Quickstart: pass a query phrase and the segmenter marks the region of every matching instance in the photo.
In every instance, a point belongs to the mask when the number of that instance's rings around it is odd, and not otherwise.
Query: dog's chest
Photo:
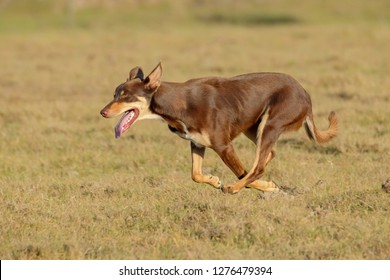
[[[210,147],[211,145],[210,139],[208,134],[206,132],[202,132],[190,131],[184,123],[180,121],[178,121],[173,125],[169,124],[168,126],[170,130],[170,131],[174,133],[180,137],[186,140],[188,140],[195,144],[196,146],[203,147]]]

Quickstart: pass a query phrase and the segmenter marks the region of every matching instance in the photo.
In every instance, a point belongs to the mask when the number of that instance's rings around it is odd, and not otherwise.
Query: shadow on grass
[[[229,14],[213,13],[208,15],[197,16],[197,20],[207,23],[222,24],[226,24],[246,26],[269,26],[280,25],[295,24],[301,21],[295,17],[288,15],[275,15],[253,14],[244,15],[240,14],[239,15]]]
[[[317,144],[313,143],[310,143],[303,141],[295,139],[281,139],[278,141],[278,145],[284,145],[300,150],[305,150],[311,153],[317,153],[333,155],[337,155],[342,154],[341,150],[334,146],[321,146]]]

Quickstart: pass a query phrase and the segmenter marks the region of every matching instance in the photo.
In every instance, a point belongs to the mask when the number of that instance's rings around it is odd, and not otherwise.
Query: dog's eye
[[[114,95],[114,98],[118,98],[123,96],[125,92],[123,90],[121,91],[116,91]]]

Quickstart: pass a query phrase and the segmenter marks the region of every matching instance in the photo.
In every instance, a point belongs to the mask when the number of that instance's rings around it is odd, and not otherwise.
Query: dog
[[[225,192],[233,194],[238,192],[245,187],[257,189],[266,192],[276,192],[280,189],[274,182],[258,180],[263,176],[266,166],[275,156],[274,146],[281,134],[297,130],[303,126],[309,138],[314,141],[321,144],[329,141],[337,135],[338,127],[338,120],[334,111],[328,115],[329,125],[323,132],[316,127],[313,118],[311,98],[297,80],[286,74],[265,72],[245,74],[229,78],[215,77],[208,77],[192,79],[182,83],[162,81],[162,66],[160,62],[146,78],[140,66],[131,69],[128,80],[115,88],[114,99],[99,112],[103,117],[109,118],[124,114],[115,128],[115,135],[117,139],[136,122],[143,119],[162,119],[167,123],[169,130],[182,138],[190,141],[192,160],[192,178],[195,182],[208,184]],[[214,150],[237,177],[238,181],[233,184],[224,185],[217,176],[202,174],[202,162],[204,158],[206,147]],[[231,142],[242,133],[256,144],[256,157],[252,168],[247,172],[240,161]]]

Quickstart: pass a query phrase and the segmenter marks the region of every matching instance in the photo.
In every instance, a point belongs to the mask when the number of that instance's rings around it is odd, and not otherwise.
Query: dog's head
[[[116,89],[114,95],[114,99],[103,108],[100,113],[103,117],[108,118],[115,117],[121,114],[124,114],[115,128],[115,137],[118,138],[138,120],[159,117],[158,115],[152,113],[149,109],[149,107],[153,93],[157,91],[161,83],[162,69],[161,63],[159,63],[153,71],[145,78],[142,70],[140,67],[136,67],[131,70],[127,81],[119,85]]]

